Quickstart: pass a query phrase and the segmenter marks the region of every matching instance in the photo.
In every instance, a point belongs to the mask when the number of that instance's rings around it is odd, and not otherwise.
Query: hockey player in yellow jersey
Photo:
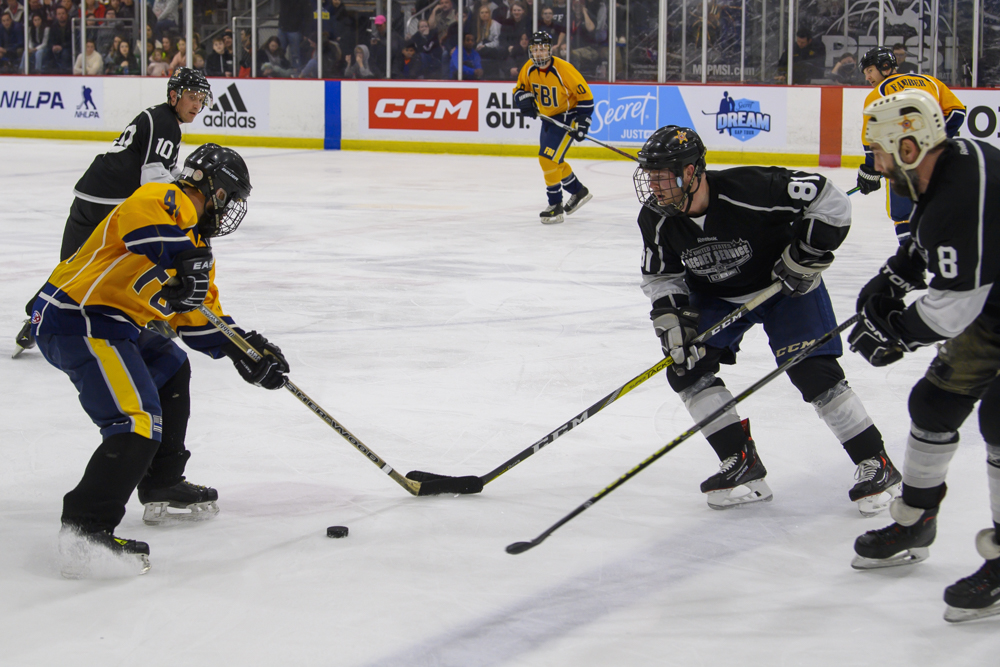
[[[572,214],[593,197],[588,189],[580,183],[564,157],[573,141],[583,141],[590,127],[594,104],[592,93],[584,78],[570,63],[551,55],[551,38],[547,32],[534,32],[529,48],[530,58],[521,69],[514,91],[514,104],[524,116],[535,118],[540,114],[557,120],[573,129],[568,131],[550,122],[541,122],[539,158],[547,189],[548,207],[539,214],[541,222],[547,224],[562,223],[566,214]],[[570,197],[564,206],[562,202],[562,189],[569,193]]]
[[[965,120],[966,108],[957,97],[944,83],[932,76],[915,73],[897,74],[897,61],[892,50],[884,46],[878,46],[869,50],[861,60],[861,68],[867,82],[875,89],[867,96],[864,105],[866,109],[874,101],[905,89],[919,89],[932,96],[941,107],[945,123],[945,130],[948,138],[956,136]],[[894,224],[898,241],[902,246],[910,236],[909,221],[913,205],[912,200],[897,194],[887,187],[887,211]],[[862,141],[865,153],[865,161],[859,168],[857,183],[859,190],[866,195],[881,188],[882,175],[875,170],[872,149],[864,140],[868,119],[866,115],[862,127]]]
[[[79,484],[64,497],[60,538],[60,556],[63,575],[72,578],[93,575],[92,564],[119,559],[139,573],[149,570],[148,544],[113,536],[132,493],[137,487],[146,523],[209,518],[218,512],[216,489],[187,483],[183,474],[190,454],[184,443],[190,408],[190,363],[178,344],[144,326],[152,320],[167,321],[188,346],[216,358],[230,356],[244,380],[269,389],[281,388],[288,365],[279,348],[254,331],[243,335],[265,358],[255,363],[227,339],[197,310],[203,304],[232,325],[220,306],[210,239],[233,232],[243,219],[251,187],[245,162],[235,151],[207,143],[191,153],[177,182],[144,184],[107,216],[78,250],[55,268],[34,305],[31,324],[39,349],[48,362],[68,375],[77,389],[81,405],[101,432],[103,441],[90,460]],[[169,512],[168,507],[186,511]]]

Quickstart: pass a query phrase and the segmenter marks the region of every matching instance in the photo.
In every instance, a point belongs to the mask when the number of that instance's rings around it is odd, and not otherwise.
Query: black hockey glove
[[[862,194],[867,195],[880,189],[882,176],[878,171],[866,164],[861,164],[858,171],[857,178],[857,186]]]
[[[915,256],[917,267],[899,254],[913,256],[916,252],[915,246],[910,242],[898,254],[890,258],[881,268],[878,274],[869,281],[860,291],[856,304],[856,309],[859,313],[871,297],[877,294],[882,294],[892,298],[902,300],[906,294],[916,289],[927,289],[927,284],[924,277],[923,262],[919,255]]]
[[[815,249],[801,241],[792,241],[785,249],[773,268],[772,277],[782,282],[782,293],[787,295],[798,296],[805,294],[816,288],[820,284],[822,272],[831,265],[834,259],[834,254],[829,251],[822,251]]]
[[[514,106],[519,110],[522,116],[532,118],[537,118],[538,114],[538,107],[533,92],[527,91],[515,91],[513,98]]]
[[[228,344],[223,348],[223,352],[232,359],[235,366],[241,377],[249,383],[271,390],[278,389],[284,386],[286,379],[283,374],[289,372],[289,366],[279,347],[269,342],[262,334],[252,331],[242,337],[264,357],[259,361],[254,361],[234,344]]]
[[[589,131],[592,121],[590,115],[582,115],[574,118],[575,126],[570,132],[570,134],[576,142],[582,142]]]
[[[203,304],[209,290],[209,274],[213,261],[211,249],[206,247],[184,250],[176,256],[174,264],[176,275],[160,291],[161,298],[166,301],[175,313],[185,313],[196,309]]]
[[[902,341],[894,322],[900,317],[905,308],[904,301],[882,294],[874,294],[864,305],[859,323],[855,325],[848,337],[851,351],[861,354],[872,366],[879,367],[885,366],[900,360],[906,351],[911,351]]]
[[[701,313],[690,305],[682,308],[654,308],[651,313],[655,332],[661,341],[661,347],[665,356],[673,359],[673,368],[677,375],[684,375],[685,371],[693,369],[695,365],[705,354],[705,348],[689,344],[697,335],[697,328]]]

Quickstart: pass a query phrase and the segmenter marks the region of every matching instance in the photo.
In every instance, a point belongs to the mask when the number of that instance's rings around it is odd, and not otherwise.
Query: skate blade
[[[145,574],[150,570],[151,564],[147,554],[116,553],[92,543],[69,530],[63,529],[60,533],[58,551],[61,577],[75,580],[84,579],[114,579]]]
[[[16,349],[11,356],[12,359],[17,358],[27,349],[31,348],[27,348],[16,345]]]
[[[959,623],[993,616],[1000,615],[1000,601],[988,607],[980,609],[969,609],[947,606],[943,616],[944,620],[951,623]]]
[[[770,502],[773,498],[773,494],[766,482],[762,479],[749,482],[732,488],[709,492],[707,500],[709,507],[716,510],[724,510],[759,502]]]
[[[897,484],[878,494],[861,498],[856,501],[859,512],[867,518],[876,516],[888,509],[892,502],[900,493],[900,485]]]
[[[215,501],[210,501],[203,503],[194,503],[179,509],[188,511],[171,512],[167,509],[171,506],[168,501],[148,503],[144,505],[143,522],[147,525],[159,525],[188,522],[203,521],[210,519],[219,513],[219,509]]]
[[[886,559],[869,558],[858,555],[855,556],[851,564],[852,568],[859,570],[865,570],[878,569],[915,564],[927,559],[930,550],[926,547],[904,550]]]
[[[146,554],[129,554],[114,556],[118,563],[112,566],[106,562],[96,566],[90,563],[78,564],[64,564],[60,571],[61,577],[71,580],[94,579],[108,579],[131,575],[140,576],[146,574],[151,568],[151,562]]]
[[[570,210],[566,210],[565,212],[567,215],[571,215],[577,211],[585,204],[591,200],[593,196],[591,193],[589,193],[584,197]]]
[[[549,217],[543,217],[539,219],[542,224],[556,224],[564,222],[564,217],[563,213],[558,215]]]

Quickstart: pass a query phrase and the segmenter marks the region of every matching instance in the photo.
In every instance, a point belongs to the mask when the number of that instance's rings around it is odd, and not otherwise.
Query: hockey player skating
[[[541,122],[539,158],[546,186],[548,205],[540,214],[540,221],[545,224],[562,223],[565,215],[573,214],[593,197],[588,189],[580,183],[569,164],[565,162],[565,155],[573,141],[583,141],[590,127],[594,107],[593,96],[585,79],[570,63],[551,55],[551,38],[547,32],[539,31],[534,34],[529,45],[530,58],[520,70],[513,96],[514,104],[523,116],[537,118],[539,113],[573,127],[571,132],[547,122]],[[563,206],[563,190],[571,196]]]
[[[945,84],[932,76],[914,73],[898,74],[896,56],[889,47],[878,46],[869,50],[862,58],[860,64],[866,80],[874,89],[866,98],[865,107],[881,97],[907,89],[920,89],[934,96],[942,109],[945,119],[947,137],[955,137],[961,128],[966,116],[965,106]],[[895,193],[891,188],[887,188],[887,212],[894,224],[896,236],[901,245],[910,237],[910,219],[913,203],[908,197]],[[882,176],[875,170],[871,147],[865,138],[864,124],[862,130],[862,140],[866,161],[858,168],[857,185],[862,194],[866,195],[881,188]]]
[[[64,497],[61,538],[62,572],[67,577],[89,576],[91,564],[114,555],[144,571],[149,568],[147,544],[113,536],[130,496],[137,487],[146,523],[207,518],[218,512],[216,490],[186,482],[184,472],[190,453],[184,445],[190,405],[189,388],[190,362],[175,342],[144,327],[150,320],[169,321],[188,346],[216,358],[229,355],[244,380],[269,389],[281,388],[288,365],[278,348],[256,332],[242,335],[265,356],[255,363],[226,338],[196,309],[203,303],[218,316],[224,318],[214,280],[215,270],[209,239],[234,232],[244,216],[251,187],[245,162],[235,151],[206,143],[190,155],[176,184],[149,183],[141,187],[100,224],[77,252],[56,267],[33,306],[32,329],[42,355],[54,366],[65,372],[78,389],[81,405],[100,430],[104,440],[93,455],[79,484]],[[168,513],[168,507],[187,511]]]
[[[171,183],[178,175],[177,162],[181,139],[180,124],[192,122],[202,109],[212,105],[211,87],[202,73],[194,69],[181,67],[177,69],[168,81],[166,102],[145,110],[133,119],[107,152],[97,156],[74,188],[74,198],[64,230],[59,259],[64,261],[80,248],[97,226],[109,213],[142,185],[150,182]],[[17,347],[14,356],[34,346],[30,318],[35,296],[26,305],[27,318],[15,341]]]
[[[692,129],[666,125],[653,133],[639,152],[634,184],[642,207],[638,220],[645,248],[642,266],[642,289],[652,302],[651,318],[665,354],[674,358],[666,376],[695,421],[701,421],[733,397],[717,374],[721,364],[734,364],[743,335],[755,324],[762,324],[777,362],[834,328],[837,323],[821,274],[833,262],[833,252],[846,237],[851,221],[851,206],[846,194],[821,175],[772,167],[742,167],[719,171],[706,171],[704,143]],[[842,444],[856,466],[857,482],[848,494],[866,517],[885,509],[901,478],[885,451],[881,435],[847,381],[836,358],[843,353],[839,337],[788,370],[788,377]],[[747,426],[733,408],[702,430],[721,461],[720,471],[701,484],[711,508],[720,509],[772,499],[765,470]],[[689,342],[705,328],[768,288],[776,278],[784,284],[780,293],[698,347]]]
[[[946,620],[959,621],[1000,613],[1000,416],[1000,297],[994,288],[1000,268],[996,249],[1000,241],[1000,151],[981,141],[947,138],[944,117],[936,101],[920,91],[906,90],[880,99],[866,107],[867,139],[874,151],[875,168],[889,179],[892,189],[917,203],[911,225],[912,237],[862,290],[858,300],[865,316],[848,337],[852,348],[876,367],[893,363],[917,347],[946,339],[924,377],[913,388],[908,399],[911,422],[903,468],[902,494],[889,509],[895,524],[860,536],[855,543],[855,568],[865,569],[913,563],[925,559],[936,534],[936,517],[945,494],[948,465],[958,447],[959,428],[979,400],[979,424],[987,449],[987,467],[993,526],[978,533],[975,546],[986,562],[978,571],[945,589]],[[925,270],[933,275],[927,292],[907,307],[902,299],[910,290],[927,288]]]

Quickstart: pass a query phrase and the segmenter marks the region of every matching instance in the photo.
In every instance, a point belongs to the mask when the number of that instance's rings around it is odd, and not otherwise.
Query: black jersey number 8
[[[815,197],[817,193],[817,188],[812,182],[797,181],[793,180],[788,183],[788,191],[789,197],[806,201],[812,201]]]

